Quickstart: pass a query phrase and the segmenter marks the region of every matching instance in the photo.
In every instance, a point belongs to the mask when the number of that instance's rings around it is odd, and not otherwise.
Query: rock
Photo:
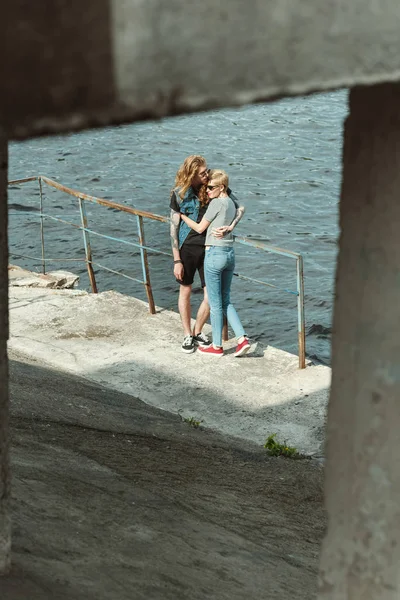
[[[70,272],[64,271],[53,271],[48,273],[48,276],[55,277],[58,281],[57,288],[70,289],[75,287],[75,285],[79,280],[79,276],[76,275]]]
[[[332,327],[326,327],[320,324],[312,324],[309,328],[307,332],[307,335],[317,335],[326,336],[331,335],[332,331]]]
[[[79,276],[78,276],[66,271],[54,271],[46,274],[34,273],[13,265],[10,265],[8,269],[9,279],[9,285],[15,287],[34,287],[43,288],[66,289],[72,289],[79,280]]]

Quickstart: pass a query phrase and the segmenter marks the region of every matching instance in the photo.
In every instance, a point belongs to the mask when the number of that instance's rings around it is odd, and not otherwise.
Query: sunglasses
[[[216,188],[220,186],[220,184],[216,184],[218,185],[207,185],[207,190],[211,191]]]

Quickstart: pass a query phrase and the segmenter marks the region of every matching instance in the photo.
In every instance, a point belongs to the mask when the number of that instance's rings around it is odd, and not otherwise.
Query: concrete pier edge
[[[304,370],[298,370],[298,357],[273,347],[255,343],[246,357],[234,358],[235,339],[226,342],[224,358],[216,361],[198,354],[185,355],[181,351],[182,332],[178,313],[158,307],[156,315],[149,315],[146,302],[112,291],[92,294],[76,289],[56,289],[52,287],[31,287],[35,273],[26,278],[28,287],[24,287],[18,277],[18,286],[10,285],[10,334],[9,349],[34,358],[37,362],[65,372],[73,373],[109,388],[129,394],[159,408],[201,421],[202,426],[261,445],[269,435],[276,433],[278,440],[295,447],[302,454],[322,458],[324,450],[324,427],[331,372],[327,366],[309,366]],[[43,284],[43,278],[37,274],[38,286]],[[205,332],[211,333],[208,324]]]

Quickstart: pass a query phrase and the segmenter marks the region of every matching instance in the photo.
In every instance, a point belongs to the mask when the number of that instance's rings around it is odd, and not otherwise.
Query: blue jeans
[[[231,285],[235,263],[235,255],[233,247],[212,246],[206,249],[204,266],[205,278],[210,308],[213,343],[215,346],[222,347],[222,334],[224,317],[225,315],[237,339],[246,334],[235,309],[230,301],[230,293]]]

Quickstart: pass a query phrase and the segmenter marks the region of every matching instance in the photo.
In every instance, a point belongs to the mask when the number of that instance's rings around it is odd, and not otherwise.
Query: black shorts
[[[182,261],[184,269],[183,281],[176,280],[182,285],[192,285],[193,283],[196,270],[198,271],[201,283],[201,287],[205,288],[204,269],[205,246],[198,244],[183,244],[180,250],[180,258]]]

